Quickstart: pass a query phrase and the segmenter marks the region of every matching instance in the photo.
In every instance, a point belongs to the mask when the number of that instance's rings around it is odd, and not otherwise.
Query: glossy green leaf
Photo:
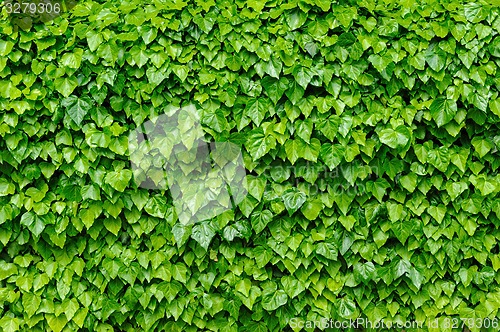
[[[405,126],[400,126],[395,129],[388,128],[381,130],[379,134],[380,141],[385,144],[394,149],[403,147],[407,145],[410,141],[411,137],[411,133]]]
[[[295,189],[289,189],[282,195],[282,199],[289,214],[290,215],[291,215],[295,212],[305,203],[306,199],[306,195],[303,193]]]
[[[92,108],[92,102],[89,97],[85,96],[83,98],[79,98],[75,96],[70,96],[72,97],[65,98],[62,103],[62,106],[66,108],[67,113],[72,120],[78,125],[80,125],[85,117]]]
[[[440,127],[446,124],[452,120],[457,112],[457,106],[455,102],[451,100],[444,98],[436,98],[432,103],[429,109],[432,117],[436,123],[438,127]]]

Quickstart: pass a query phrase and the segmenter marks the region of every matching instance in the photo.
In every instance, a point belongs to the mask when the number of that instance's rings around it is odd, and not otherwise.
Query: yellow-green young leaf
[[[402,221],[406,215],[406,213],[404,210],[404,206],[401,204],[389,202],[386,203],[388,204],[386,204],[390,221],[394,222],[398,221]]]
[[[185,66],[174,65],[172,68],[172,70],[175,74],[181,81],[182,82],[184,82],[188,76],[189,72],[188,68]]]
[[[355,217],[351,215],[347,215],[349,216],[340,216],[338,219],[341,224],[349,231],[351,231],[356,221]]]
[[[406,175],[402,177],[401,177],[399,181],[402,186],[407,190],[412,193],[415,189],[417,185],[418,176],[414,173],[410,173]]]
[[[304,155],[303,154],[305,149],[305,145],[303,141],[299,139],[294,139],[296,140],[288,140],[285,144],[285,149],[287,156],[288,160],[293,164],[297,161],[299,157]]]
[[[61,64],[66,67],[76,69],[80,67],[82,59],[83,53],[83,49],[77,48],[76,48],[68,52],[63,54],[60,61]]]
[[[242,279],[236,284],[235,289],[245,296],[248,297],[250,292],[251,286],[251,281],[248,279]]]
[[[58,332],[62,331],[65,326],[68,322],[65,315],[60,315],[56,317],[55,315],[51,314],[45,314],[46,319],[48,324],[52,331],[57,332]]]
[[[473,236],[477,228],[477,224],[474,219],[470,218],[461,218],[459,220],[461,224],[462,225],[469,236]]]
[[[111,186],[113,188],[118,191],[123,192],[129,183],[130,180],[132,176],[132,171],[125,169],[121,169],[123,170],[109,172],[106,176],[105,178],[105,182]]]
[[[27,314],[30,319],[35,313],[39,307],[41,302],[41,298],[39,296],[29,293],[23,295],[22,301],[24,310]]]
[[[396,129],[388,128],[381,130],[379,134],[379,138],[381,142],[385,144],[394,149],[406,146],[410,142],[411,136],[411,132],[404,126],[398,126]]]
[[[431,207],[427,208],[427,212],[439,223],[441,223],[443,220],[446,214],[447,210],[445,206],[441,205],[439,206],[429,206]]]
[[[478,137],[477,136],[473,138],[471,142],[474,147],[475,151],[477,152],[480,158],[483,158],[494,146],[494,144],[488,140],[484,138]]]
[[[88,308],[80,308],[73,317],[72,321],[78,326],[78,327],[83,328],[84,322],[86,317],[88,313]]]
[[[320,213],[324,206],[322,201],[318,199],[313,199],[315,200],[306,201],[306,203],[301,207],[301,211],[302,213],[307,219],[312,221],[317,219]]]
[[[19,98],[22,94],[22,91],[16,87],[16,85],[9,81],[8,82],[4,81],[0,83],[0,95],[4,98],[12,100]]]
[[[498,185],[497,181],[493,178],[487,178],[482,174],[479,176],[471,176],[471,181],[474,185],[481,193],[481,195],[486,196],[496,191],[498,186]]]
[[[64,312],[68,321],[71,321],[75,315],[79,308],[79,304],[77,300],[75,299],[67,299],[63,302],[63,306],[65,310]]]
[[[78,82],[76,78],[72,76],[72,77],[67,78],[69,77],[59,78],[55,79],[54,84],[55,89],[63,96],[68,98],[78,85]]]
[[[15,193],[15,187],[13,183],[4,178],[0,178],[0,196],[4,196],[11,195]]]
[[[109,218],[105,218],[107,219],[104,219],[103,223],[106,229],[116,236],[117,236],[121,228],[122,224],[122,223],[121,219]]]
[[[0,56],[4,57],[8,55],[12,50],[15,44],[12,41],[2,40],[0,42]]]
[[[490,109],[496,116],[500,117],[500,99],[496,99],[494,100],[490,100],[489,105]]]
[[[3,331],[6,332],[14,332],[19,331],[20,322],[21,322],[19,318],[15,317],[10,316],[12,315],[7,314],[6,315],[5,314],[1,320],[0,318],[0,327],[2,327]]]
[[[451,154],[450,158],[452,163],[456,166],[463,172],[465,172],[467,164],[467,160],[469,157],[469,150],[467,149],[461,149],[460,152],[456,152]]]

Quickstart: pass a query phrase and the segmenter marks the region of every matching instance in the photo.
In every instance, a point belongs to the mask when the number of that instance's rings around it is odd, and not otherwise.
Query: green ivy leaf
[[[188,270],[185,264],[181,263],[175,263],[177,264],[173,264],[171,269],[172,277],[176,280],[180,282],[185,284],[187,281]]]
[[[284,290],[278,290],[270,294],[263,296],[262,301],[262,305],[263,309],[269,312],[271,312],[286,304],[288,300],[288,296]]]
[[[0,196],[4,196],[11,195],[15,193],[15,185],[4,178],[0,178]]]
[[[115,218],[108,218],[104,219],[103,223],[106,229],[116,236],[117,236],[121,228],[122,224],[121,219]]]
[[[356,221],[355,217],[351,215],[347,215],[349,216],[339,216],[339,222],[349,231],[351,231]]]
[[[285,92],[288,88],[289,84],[289,80],[285,77],[282,77],[278,80],[268,76],[267,76],[262,79],[262,85],[266,93],[274,104],[277,104],[282,97]]]
[[[442,97],[437,97],[432,103],[429,109],[432,117],[435,121],[439,128],[440,127],[446,124],[452,120],[455,116],[457,112],[457,106],[455,101]]]
[[[316,126],[321,133],[331,141],[333,142],[336,136],[340,126],[340,119],[336,116],[330,116],[330,117],[318,123]]]
[[[439,48],[438,48],[436,44],[431,44],[431,46],[427,48],[426,52],[425,53],[425,60],[432,69],[437,72],[441,71],[445,66],[447,57],[446,53]]]
[[[310,82],[311,82],[313,75],[312,71],[308,68],[303,66],[298,65],[300,66],[295,66],[292,73],[297,83],[304,89],[306,89]]]
[[[473,137],[471,142],[474,147],[475,150],[478,154],[480,158],[482,158],[491,151],[494,147],[493,143],[486,139],[481,138],[476,136],[477,137]]]
[[[411,133],[407,127],[403,126],[399,126],[395,129],[390,128],[382,129],[379,133],[379,137],[381,142],[385,144],[394,149],[400,148],[406,146],[410,142],[411,138]]]
[[[65,97],[69,97],[78,85],[78,82],[76,78],[72,76],[72,77],[57,78],[54,82],[55,89]]]
[[[298,29],[300,27],[306,22],[307,18],[307,13],[301,10],[297,9],[290,11],[288,15],[285,16],[285,20],[291,31]]]
[[[486,18],[488,14],[488,12],[483,4],[471,2],[464,5],[464,13],[465,17],[468,21],[472,23],[476,23],[480,22]]]
[[[359,263],[354,264],[353,268],[355,279],[362,282],[366,285],[377,277],[377,272],[375,267],[373,263],[371,262],[362,263],[358,262]]]
[[[126,189],[132,177],[132,171],[125,169],[121,169],[123,170],[108,172],[104,180],[108,184],[117,191],[122,192]]]
[[[441,205],[439,206],[431,206],[427,208],[427,212],[439,223],[441,224],[447,212],[447,208],[445,206]]]
[[[292,228],[292,224],[289,218],[285,218],[281,217],[283,218],[275,219],[273,220],[268,227],[271,233],[271,234],[276,241],[283,242],[290,236],[290,233]]]
[[[61,315],[57,316],[51,314],[47,315],[46,314],[47,319],[47,323],[51,330],[55,332],[61,332],[68,322],[65,315]]]
[[[356,305],[354,301],[347,297],[344,297],[340,300],[338,312],[340,316],[341,317],[345,319],[353,319],[355,316],[357,309],[356,310]]]
[[[412,267],[409,269],[408,276],[412,282],[415,287],[420,290],[423,282],[425,281],[425,276],[414,267]]]
[[[30,293],[25,293],[27,294],[24,294],[22,299],[23,307],[29,318],[30,318],[35,314],[41,303],[41,299],[40,297]]]
[[[283,66],[281,60],[277,57],[271,57],[269,61],[270,62],[267,62],[264,69],[267,74],[274,78],[279,79],[280,78],[280,74]]]
[[[450,155],[449,150],[446,146],[442,146],[437,149],[435,149],[428,151],[428,162],[441,171],[444,172],[446,171],[450,162]]]
[[[83,53],[83,49],[78,48],[74,48],[71,52],[68,52],[63,55],[62,56],[60,62],[63,66],[70,68],[76,69],[80,67],[82,59]]]
[[[192,233],[191,237],[196,241],[206,250],[208,250],[208,247],[212,239],[215,235],[215,229],[210,223],[210,222],[205,221],[195,224],[192,229]]]
[[[304,95],[305,91],[303,87],[296,81],[293,81],[289,86],[289,87],[285,92],[286,95],[289,99],[294,105],[298,103],[302,98]]]
[[[251,218],[252,227],[255,231],[257,234],[263,231],[269,222],[272,220],[273,216],[272,212],[268,210],[262,210],[264,211],[260,211],[252,213]]]
[[[303,153],[305,149],[305,145],[303,141],[299,139],[294,139],[296,140],[288,140],[285,144],[285,149],[287,156],[288,160],[293,164],[297,161],[299,157],[303,156]]]
[[[321,200],[317,199],[313,199],[315,200],[309,200],[301,207],[301,211],[302,213],[307,219],[312,221],[317,219],[317,218],[321,212],[324,206],[324,205]]]
[[[263,120],[268,112],[270,112],[271,106],[269,100],[262,98],[256,99],[258,98],[253,98],[248,102],[244,111],[244,115],[249,117],[258,127]]]
[[[456,182],[447,182],[446,185],[446,189],[451,199],[455,200],[458,196],[466,190],[468,189],[468,187],[467,183],[460,181]]]
[[[19,331],[20,323],[21,323],[19,318],[15,317],[11,317],[10,315],[4,315],[2,319],[0,319],[0,328],[1,326],[4,332],[14,332]]]
[[[294,188],[285,191],[282,196],[282,199],[289,214],[290,215],[291,215],[295,212],[305,203],[306,199],[306,195],[302,192]]]
[[[413,193],[417,185],[418,177],[415,173],[408,173],[410,174],[401,177],[399,181],[404,188],[410,192]]]
[[[490,109],[493,113],[499,117],[500,117],[500,99],[496,99],[494,100],[490,100],[489,105]]]
[[[178,248],[179,248],[187,242],[191,234],[191,227],[187,225],[184,225],[180,223],[176,223],[172,228],[172,233]]]
[[[285,276],[281,278],[281,282],[283,286],[283,288],[287,295],[292,299],[296,297],[306,290],[305,284],[290,275],[291,276]]]
[[[262,157],[266,154],[272,149],[276,146],[276,139],[272,136],[264,134],[264,131],[260,128],[256,129],[248,138],[246,147],[249,152],[254,160],[256,160]]]
[[[320,154],[320,159],[322,159],[328,167],[332,170],[340,164],[344,158],[345,152],[345,147],[341,145],[335,144],[337,145],[331,144],[322,144]]]
[[[86,96],[79,98],[75,96],[71,96],[62,100],[62,106],[66,109],[67,113],[72,120],[78,125],[80,125],[85,117],[92,108],[93,104],[90,98]]]

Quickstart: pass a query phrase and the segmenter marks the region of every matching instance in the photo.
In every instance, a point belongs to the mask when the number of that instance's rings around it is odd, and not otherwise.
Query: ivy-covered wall
[[[437,331],[444,331],[451,323],[478,331],[482,325],[497,331],[500,302],[500,194],[500,102],[498,86],[500,82],[500,10],[487,2],[437,1],[217,0],[81,1],[70,11],[45,24],[35,23],[29,30],[17,29],[3,6],[0,23],[0,325],[3,331],[138,331],[254,331],[311,330],[323,318],[339,321],[360,318],[373,322],[420,322]],[[231,142],[241,148],[249,194],[238,206],[202,223],[179,224],[169,189],[146,189],[134,181],[130,158],[129,133],[172,106],[196,105],[208,141]]]

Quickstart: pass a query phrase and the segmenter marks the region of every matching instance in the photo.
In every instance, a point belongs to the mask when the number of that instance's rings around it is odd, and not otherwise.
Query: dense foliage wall
[[[269,1],[214,0],[87,1],[80,2],[72,11],[44,24],[34,24],[28,31],[16,30],[3,7],[0,28],[0,325],[3,330],[73,330],[258,331],[300,330],[309,321],[365,318],[375,322],[438,321],[443,331],[447,322],[464,322],[475,332],[483,321],[493,331],[500,304],[500,199],[500,102],[498,86],[500,82],[500,10],[484,2],[440,1]],[[210,141],[226,141],[241,145],[250,194],[237,207],[206,222],[184,225],[178,223],[169,190],[139,188],[133,180],[129,157],[128,134],[169,105],[181,106],[193,103],[201,113],[202,125]]]

